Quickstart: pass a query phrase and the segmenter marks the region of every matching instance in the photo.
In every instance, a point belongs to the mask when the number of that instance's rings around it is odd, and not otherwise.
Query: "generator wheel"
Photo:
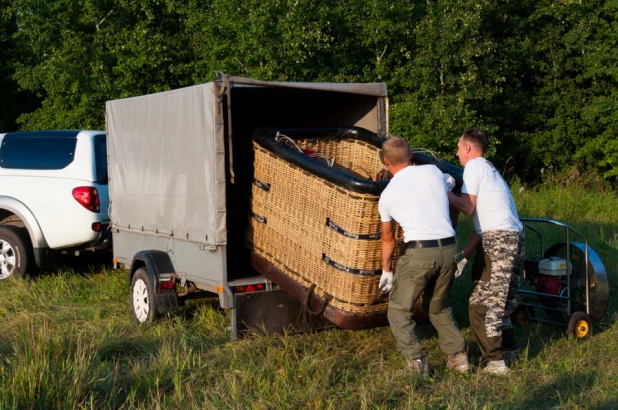
[[[570,319],[568,323],[566,332],[568,336],[573,336],[579,340],[583,339],[592,334],[593,327],[592,320],[589,315],[584,312],[579,311],[572,314]]]
[[[519,304],[515,309],[511,315],[511,322],[514,324],[522,325],[526,325],[531,322],[531,317],[533,317],[532,311],[526,305]]]

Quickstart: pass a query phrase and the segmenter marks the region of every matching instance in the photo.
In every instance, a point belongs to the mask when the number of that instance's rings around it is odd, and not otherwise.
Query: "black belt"
[[[455,237],[448,237],[448,238],[433,240],[416,240],[410,241],[406,243],[406,249],[425,248],[432,248],[442,246],[446,246],[451,245],[456,243]]]

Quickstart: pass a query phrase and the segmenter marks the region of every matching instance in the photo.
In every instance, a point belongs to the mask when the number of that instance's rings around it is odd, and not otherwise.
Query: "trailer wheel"
[[[511,322],[514,324],[523,325],[527,325],[530,321],[533,316],[532,312],[526,305],[519,304],[515,309],[511,315]]]
[[[4,225],[0,227],[0,280],[8,279],[12,276],[23,277],[29,274],[35,262],[30,238],[26,229],[20,227],[9,225]]]
[[[142,267],[137,270],[133,276],[131,284],[131,301],[133,317],[138,324],[150,325],[156,321],[158,317],[156,305],[156,298],[154,290],[154,286],[146,268]]]
[[[566,329],[567,336],[572,336],[579,340],[583,339],[592,334],[593,327],[591,319],[589,315],[584,312],[579,311],[572,314],[567,326],[567,331]]]

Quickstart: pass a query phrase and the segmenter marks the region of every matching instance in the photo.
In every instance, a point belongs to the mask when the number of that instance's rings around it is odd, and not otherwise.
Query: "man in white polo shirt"
[[[459,142],[457,155],[464,169],[462,195],[458,196],[449,192],[449,200],[452,205],[467,215],[472,215],[475,229],[469,241],[457,258],[465,260],[477,249],[472,275],[473,287],[469,305],[469,312],[471,328],[479,345],[483,357],[488,363],[483,371],[494,374],[508,374],[508,368],[504,360],[508,344],[514,344],[509,313],[516,301],[516,290],[523,264],[525,247],[523,231],[523,226],[518,217],[517,210],[508,185],[491,163],[483,157],[488,145],[487,139],[483,131],[470,127],[463,132]],[[508,334],[508,341],[503,337]]]
[[[452,313],[449,294],[456,268],[454,257],[458,250],[449,215],[446,181],[441,171],[433,165],[410,166],[412,153],[406,141],[400,137],[392,137],[383,143],[383,160],[393,175],[386,189],[382,192],[379,202],[379,211],[382,223],[382,243],[383,273],[379,283],[390,293],[388,315],[391,329],[402,355],[406,359],[409,369],[428,378],[429,372],[425,350],[419,342],[414,331],[416,323],[412,318],[413,305],[423,292],[423,307],[429,314],[430,320],[438,332],[440,349],[448,356],[447,369],[463,373],[470,369],[465,349],[466,344]],[[392,264],[395,247],[394,230],[394,220],[402,227],[407,248],[404,255],[400,256],[394,272]]]

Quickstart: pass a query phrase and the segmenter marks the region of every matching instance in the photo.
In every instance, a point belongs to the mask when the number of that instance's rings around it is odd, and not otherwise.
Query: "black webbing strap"
[[[264,183],[254,178],[253,180],[253,184],[257,186],[259,188],[267,192],[270,190],[270,184]]]
[[[333,299],[333,295],[325,294],[323,298],[324,301],[321,307],[316,311],[312,311],[310,307],[311,303],[311,297],[316,287],[316,284],[312,284],[306,291],[304,301],[303,303],[305,307],[312,315],[319,316],[323,313],[325,309],[327,304]]]
[[[349,232],[345,230],[341,227],[335,223],[328,217],[325,224],[338,233],[345,237],[354,239],[359,240],[376,240],[381,238],[381,233],[369,234],[357,234]]]
[[[374,276],[382,273],[382,269],[376,270],[371,270],[352,268],[338,263],[332,260],[325,254],[323,254],[323,261],[327,263],[328,265],[333,267],[339,270],[358,275],[365,276]]]
[[[266,224],[267,222],[267,218],[263,216],[258,215],[254,213],[252,213],[253,218],[257,221],[262,224]]]

